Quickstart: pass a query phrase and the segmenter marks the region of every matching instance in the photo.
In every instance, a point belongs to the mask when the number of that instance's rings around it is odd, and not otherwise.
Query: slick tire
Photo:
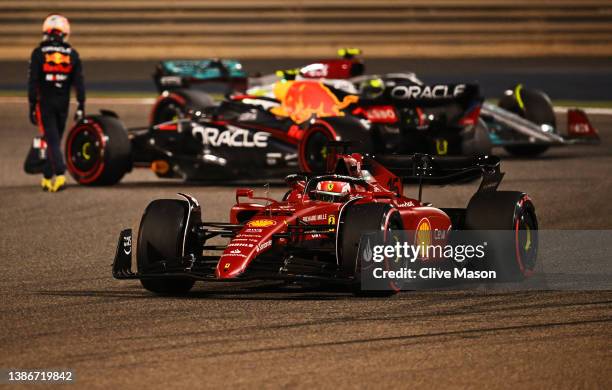
[[[546,124],[551,126],[556,130],[556,119],[552,103],[550,99],[543,91],[521,88],[514,88],[511,94],[507,94],[502,97],[498,104],[500,107],[516,114],[538,125]],[[520,145],[516,146],[507,146],[503,148],[512,155],[523,157],[532,157],[537,156],[545,152],[550,147],[547,145]]]
[[[374,152],[374,147],[371,132],[356,118],[349,115],[337,117],[327,117],[316,120],[304,133],[298,146],[298,157],[300,168],[303,172],[316,173],[324,173],[334,168],[337,161],[337,153],[342,152],[342,148],[334,147],[330,147],[329,142],[340,141],[345,142],[347,150],[364,154]]]
[[[538,223],[534,205],[528,196],[522,192],[508,191],[494,191],[474,194],[467,207],[465,218],[465,226],[467,230],[478,230],[478,241],[486,242],[485,259],[474,260],[482,263],[475,268],[497,271],[497,281],[521,281],[532,275],[535,269],[538,249]]]
[[[182,259],[183,242],[186,232],[191,226],[187,226],[188,206],[184,201],[172,199],[157,199],[148,205],[141,220],[138,236],[137,247],[137,265],[139,274],[144,275],[161,272],[165,269],[179,264]],[[160,277],[159,278],[141,279],[142,286],[147,290],[160,295],[183,295],[188,293],[196,282],[191,278],[174,277],[166,278]]]
[[[162,93],[158,98],[152,109],[150,116],[150,124],[154,125],[187,117],[190,112],[200,111],[206,108],[214,105],[214,100],[205,92],[194,90],[179,89],[174,91]]]
[[[85,118],[76,124],[68,133],[65,150],[65,157],[68,170],[72,176],[79,184],[93,186],[103,186],[117,184],[132,167],[131,158],[131,145],[126,128],[120,120],[111,116],[99,115]]]
[[[379,203],[372,203],[368,204],[352,205],[347,206],[340,218],[337,244],[340,263],[340,274],[344,277],[353,279],[351,286],[354,295],[361,296],[392,296],[399,290],[395,284],[387,282],[373,289],[363,290],[361,283],[361,271],[360,250],[359,246],[362,235],[367,232],[382,232],[384,241],[388,242],[392,241],[392,236],[401,234],[403,224],[399,212],[389,204]]]

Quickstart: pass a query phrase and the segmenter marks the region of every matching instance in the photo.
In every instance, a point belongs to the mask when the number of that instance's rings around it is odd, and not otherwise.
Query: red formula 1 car
[[[182,199],[157,199],[148,205],[141,220],[137,241],[137,272],[132,272],[132,233],[130,228],[121,232],[113,268],[113,276],[118,279],[139,279],[145,289],[160,294],[183,294],[188,292],[196,281],[234,281],[278,279],[297,281],[337,282],[352,286],[354,292],[362,293],[360,274],[360,239],[365,232],[380,232],[386,242],[398,237],[397,232],[416,231],[426,235],[428,243],[449,240],[447,233],[454,231],[504,230],[511,233],[502,250],[504,256],[492,260],[500,273],[509,279],[522,279],[534,271],[537,248],[537,220],[533,204],[524,192],[496,191],[503,176],[496,157],[471,157],[443,158],[424,155],[398,156],[382,161],[358,154],[339,153],[337,161],[330,161],[328,173],[321,175],[292,174],[286,178],[289,189],[281,201],[255,195],[252,189],[237,189],[236,202],[229,212],[229,223],[202,221],[205,211],[192,196],[181,194]],[[437,208],[422,200],[420,187],[418,199],[404,196],[401,176],[448,182],[482,176],[482,183],[465,208]],[[219,238],[229,239],[228,243],[219,243]]]

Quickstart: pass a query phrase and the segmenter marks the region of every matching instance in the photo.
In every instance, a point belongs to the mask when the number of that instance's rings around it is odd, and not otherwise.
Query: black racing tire
[[[98,115],[88,117],[78,122],[69,132],[66,140],[65,155],[68,170],[73,178],[80,184],[94,186],[112,185],[118,183],[126,173],[132,169],[131,144],[127,131],[123,123],[117,118],[105,115]]]
[[[551,126],[556,130],[556,118],[553,106],[551,101],[547,94],[542,91],[523,88],[517,86],[504,95],[497,104],[502,108],[518,115],[538,125],[546,124]],[[512,155],[523,157],[535,157],[545,152],[550,147],[547,145],[517,145],[515,146],[505,146],[504,149]]]
[[[467,130],[467,131],[464,135],[462,146],[462,155],[471,155],[475,156],[482,155],[490,155],[492,151],[492,144],[489,135],[489,130],[483,119],[479,118],[476,124]]]
[[[485,263],[481,263],[485,269],[497,271],[497,281],[521,281],[530,276],[534,273],[536,264],[538,247],[538,223],[534,205],[531,200],[525,193],[513,191],[492,191],[477,193],[472,197],[467,207],[465,218],[465,226],[467,230],[478,230],[483,236],[478,239],[487,243]]]
[[[336,134],[333,128],[323,123],[316,123],[309,128],[305,132],[298,147],[298,157],[300,169],[304,172],[319,173],[324,173],[327,169],[328,159],[333,157],[328,156],[329,150],[328,143],[336,140]]]
[[[152,109],[150,116],[150,124],[154,125],[187,117],[190,112],[200,111],[215,104],[211,96],[205,92],[194,90],[179,89],[171,92],[166,91],[161,94],[158,98]]]
[[[383,286],[381,290],[363,290],[361,284],[361,262],[359,258],[359,243],[363,234],[369,232],[384,232],[387,240],[391,240],[391,236],[400,233],[403,229],[403,224],[398,210],[386,203],[371,203],[367,204],[348,205],[341,216],[338,232],[338,252],[340,264],[340,276],[352,279],[351,287],[354,295],[363,296],[391,296],[398,292],[397,286],[391,284]]]
[[[159,199],[151,202],[146,209],[141,220],[138,236],[137,247],[137,264],[138,272],[143,275],[157,272],[177,264],[182,260],[183,243],[185,232],[189,230],[188,221],[188,204],[184,201],[173,199]],[[189,278],[180,277],[160,278],[141,279],[142,286],[147,290],[157,294],[166,295],[183,295],[188,293],[196,281]]]
[[[356,118],[349,115],[344,116],[319,118],[304,132],[298,147],[298,159],[300,168],[303,172],[316,173],[323,173],[327,172],[327,166],[329,162],[334,167],[336,160],[335,155],[330,156],[329,153],[337,153],[343,151],[338,148],[330,148],[328,142],[339,141],[346,142],[351,152],[368,153],[372,153],[374,149],[370,131]]]

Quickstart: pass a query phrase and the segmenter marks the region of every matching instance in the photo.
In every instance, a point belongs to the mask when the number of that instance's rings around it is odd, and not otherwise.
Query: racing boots
[[[52,180],[51,179],[43,178],[41,181],[41,186],[43,191],[48,192],[52,192],[53,184]]]
[[[65,189],[66,185],[66,179],[64,175],[55,176],[55,180],[44,178],[41,181],[41,186],[44,192],[57,192]]]
[[[60,176],[56,176],[52,187],[51,192],[57,192],[65,189],[66,185],[66,180],[64,175],[58,175]]]

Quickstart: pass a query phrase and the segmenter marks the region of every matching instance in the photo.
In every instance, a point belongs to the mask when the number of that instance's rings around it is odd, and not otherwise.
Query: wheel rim
[[[172,100],[162,104],[158,111],[156,120],[156,124],[171,121],[176,121],[182,117],[182,107],[176,102]]]
[[[324,171],[327,166],[327,161],[329,150],[328,145],[330,138],[326,131],[322,130],[314,130],[306,141],[305,148],[305,154],[304,159],[307,169],[314,172],[319,172]]]
[[[93,124],[92,126],[88,125],[78,126],[70,135],[67,144],[67,161],[68,167],[78,181],[82,183],[88,183],[97,179],[102,172],[104,164],[104,151],[105,141],[101,130],[97,125]]]

